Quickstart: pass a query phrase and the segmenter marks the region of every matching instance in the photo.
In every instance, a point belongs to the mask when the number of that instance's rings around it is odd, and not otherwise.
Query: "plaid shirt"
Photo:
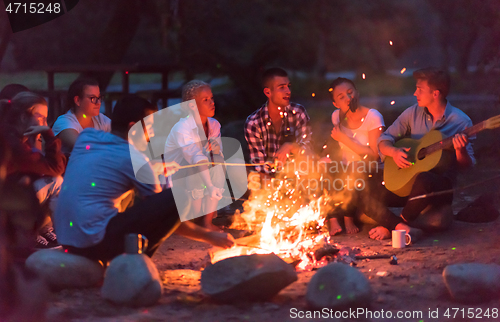
[[[287,134],[294,136],[297,144],[302,147],[306,148],[311,148],[311,129],[309,123],[309,117],[305,109],[302,105],[291,103],[284,108],[282,116],[283,121],[277,134],[270,117],[267,103],[260,108],[248,117],[245,124],[245,136],[250,152],[250,162],[255,164],[267,161],[274,162],[276,152],[285,142]],[[272,173],[270,167],[256,167],[256,170],[265,173]]]

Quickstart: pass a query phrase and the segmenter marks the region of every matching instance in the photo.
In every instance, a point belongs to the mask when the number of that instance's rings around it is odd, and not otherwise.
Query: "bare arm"
[[[61,141],[63,146],[69,151],[71,151],[72,150],[77,139],[79,134],[76,130],[72,129],[65,129],[60,132],[57,136]]]
[[[453,144],[455,149],[457,161],[460,167],[464,169],[469,167],[473,165],[473,161],[469,154],[467,150],[467,146],[469,143],[467,136],[463,134],[456,134],[453,139]]]
[[[385,155],[393,158],[397,166],[401,168],[406,168],[410,166],[411,165],[409,161],[407,159],[408,156],[406,152],[410,150],[410,148],[400,148],[394,147],[394,146],[391,141],[386,140],[384,140],[379,143],[379,148],[381,153]]]
[[[187,221],[180,224],[175,232],[175,233],[186,237],[195,240],[209,243],[215,246],[225,248],[229,248],[234,246],[234,239],[230,234],[224,233],[215,232],[194,224],[188,221]]]

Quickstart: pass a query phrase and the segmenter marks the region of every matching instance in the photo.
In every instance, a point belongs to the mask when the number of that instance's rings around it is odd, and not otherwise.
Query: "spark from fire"
[[[393,44],[392,39],[391,41],[390,39],[389,43],[392,47]]]
[[[389,103],[392,105],[396,104],[395,103],[395,101],[394,100]]]
[[[406,69],[407,68],[403,68],[400,72],[401,74],[405,73]]]
[[[365,79],[366,77],[365,73],[362,74],[362,79]]]
[[[230,257],[244,255],[274,253],[285,260],[300,262],[296,267],[300,269],[311,269],[312,265],[319,265],[317,261],[312,258],[313,248],[322,243],[328,243],[328,232],[323,228],[326,218],[326,214],[331,206],[329,202],[331,196],[322,192],[322,190],[311,192],[314,184],[307,180],[310,174],[300,169],[282,174],[276,172],[278,177],[271,179],[271,184],[264,184],[269,188],[258,190],[252,190],[252,195],[244,205],[244,211],[236,216],[240,226],[235,228],[241,228],[255,231],[257,234],[244,238],[251,238],[252,242],[241,242],[242,245],[226,250],[220,250],[212,253],[212,263]],[[300,185],[301,175],[310,185]],[[293,159],[287,165],[294,165]]]

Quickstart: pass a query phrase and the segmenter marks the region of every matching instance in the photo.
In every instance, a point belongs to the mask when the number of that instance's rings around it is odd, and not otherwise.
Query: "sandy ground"
[[[500,264],[500,219],[492,223],[474,224],[455,221],[451,229],[445,232],[425,236],[418,242],[405,249],[393,249],[387,241],[372,241],[367,237],[368,226],[355,235],[343,234],[334,238],[334,242],[346,247],[359,247],[363,252],[385,254],[397,254],[399,265],[389,265],[389,259],[359,260],[357,267],[370,281],[375,296],[370,311],[390,311],[395,315],[400,311],[411,311],[405,314],[417,314],[410,318],[390,319],[372,317],[364,321],[460,321],[464,320],[499,321],[500,318],[478,318],[479,309],[500,310],[500,300],[494,300],[478,305],[464,305],[452,301],[445,287],[442,276],[443,269],[449,264],[475,262]],[[114,305],[100,298],[98,288],[83,290],[66,290],[53,294],[49,301],[46,321],[280,321],[297,320],[291,312],[293,308],[307,310],[305,298],[307,283],[315,272],[298,272],[299,280],[290,285],[269,302],[259,303],[243,303],[236,305],[222,305],[214,303],[200,291],[199,281],[202,268],[206,264],[209,245],[193,241],[174,235],[165,242],[153,258],[164,281],[164,294],[158,304],[152,307],[133,309]],[[497,180],[456,194],[453,206],[455,213],[473,200],[481,193],[500,188]],[[497,166],[480,166],[462,180],[461,185],[500,174]],[[462,319],[462,314],[466,315],[469,308],[474,308],[475,319]],[[429,318],[429,310],[440,315],[436,318]],[[462,309],[454,316],[453,308]],[[448,308],[451,317],[443,316]],[[385,276],[378,276],[379,272],[385,272]],[[324,319],[332,322],[338,319]]]

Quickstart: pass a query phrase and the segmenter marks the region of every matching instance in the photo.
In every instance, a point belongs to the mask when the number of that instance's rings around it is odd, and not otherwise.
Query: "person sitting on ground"
[[[129,143],[129,131],[133,125],[152,113],[150,102],[137,96],[131,95],[120,99],[115,106],[112,115],[111,133],[88,128],[81,133],[76,142],[66,170],[65,179],[54,218],[55,227],[61,244],[71,253],[106,262],[124,252],[125,236],[132,233],[141,234],[148,238],[149,244],[145,254],[151,257],[162,242],[174,232],[190,238],[207,242],[220,247],[230,247],[234,245],[234,241],[230,235],[211,231],[188,222],[180,222],[178,209],[187,210],[186,205],[176,205],[172,190],[166,189],[162,191],[156,174],[150,166],[148,159]],[[119,211],[120,201],[131,189],[135,189],[142,200],[123,211]],[[141,181],[135,176],[133,163],[145,165],[141,168]],[[165,164],[167,174],[175,172],[179,167],[176,163]]]
[[[111,122],[109,118],[100,112],[100,107],[102,99],[100,95],[99,83],[94,79],[90,78],[78,78],[69,87],[66,101],[66,105],[68,109],[68,112],[58,117],[52,127],[54,133],[62,142],[62,151],[68,156],[70,155],[77,138],[82,131],[87,128],[93,128],[107,132],[111,132]]]
[[[331,94],[333,104],[337,109],[333,112],[332,117],[333,128],[331,132],[331,137],[340,144],[342,163],[348,165],[352,162],[380,161],[377,145],[377,141],[385,127],[384,121],[382,116],[377,110],[368,108],[359,104],[359,94],[354,83],[348,79],[339,77],[332,82],[329,90]],[[360,231],[353,221],[357,210],[356,202],[349,202],[336,206],[328,216],[331,236],[338,234],[342,231],[339,221],[343,215],[346,231],[349,235]]]
[[[66,159],[61,152],[61,143],[59,139],[55,138],[53,132],[47,125],[48,106],[46,100],[38,94],[27,92],[20,92],[9,102],[4,100],[1,105],[8,110],[2,127],[12,150],[12,157],[7,166],[7,182],[20,181],[23,177],[28,176],[36,193],[39,202],[45,209],[42,216],[37,219],[38,234],[36,248],[51,248],[59,246],[48,215],[55,209],[56,199],[62,183],[62,173],[64,172]],[[42,152],[41,136],[45,143]]]
[[[453,137],[453,147],[452,164],[443,171],[433,170],[419,173],[416,177],[408,197],[399,197],[389,191],[380,183],[378,190],[381,194],[377,198],[385,201],[388,206],[404,206],[401,216],[377,216],[371,217],[381,225],[373,229],[369,233],[371,238],[376,239],[389,238],[393,229],[403,229],[409,231],[411,226],[417,225],[425,229],[440,230],[448,228],[452,220],[452,212],[451,205],[453,197],[452,193],[433,197],[423,198],[408,201],[413,197],[452,189],[459,170],[471,167],[475,162],[473,150],[468,137],[461,132],[472,125],[471,119],[463,112],[450,104],[447,98],[450,86],[450,77],[446,71],[435,68],[424,68],[414,72],[413,76],[416,81],[416,90],[414,94],[418,103],[406,109],[396,120],[380,137],[378,141],[378,146],[382,155],[393,158],[398,168],[407,168],[414,165],[407,159],[409,148],[393,146],[396,141],[405,137],[420,139],[431,130],[438,130],[446,137]],[[428,208],[436,210],[429,212]]]
[[[203,226],[214,231],[220,230],[211,222],[217,213],[217,205],[222,196],[222,189],[225,183],[225,175],[222,165],[217,165],[208,167],[207,162],[223,163],[221,136],[220,132],[221,124],[213,118],[215,111],[215,105],[210,85],[200,80],[192,80],[184,85],[182,91],[182,99],[189,113],[187,117],[181,119],[174,126],[168,136],[165,147],[165,162],[174,161],[181,165],[195,164],[199,163],[204,164],[196,168],[191,168],[186,171],[181,171],[172,177],[176,184],[184,186],[192,200],[190,218],[198,218],[206,214],[203,218]]]
[[[267,163],[274,164],[278,161],[281,166],[285,164],[289,157],[296,155],[301,150],[311,153],[311,131],[308,114],[303,106],[290,101],[291,93],[291,84],[286,71],[280,68],[270,68],[263,73],[262,80],[263,92],[269,100],[248,117],[245,123],[244,131],[250,154],[250,162],[257,165]],[[260,173],[260,181],[267,180],[275,175],[276,171],[275,167],[266,165],[254,168]],[[250,183],[253,178],[249,178]]]

